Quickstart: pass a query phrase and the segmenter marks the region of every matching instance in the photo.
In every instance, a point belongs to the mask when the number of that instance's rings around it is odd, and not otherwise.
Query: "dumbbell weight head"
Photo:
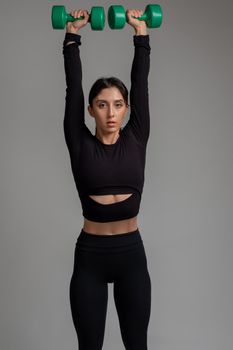
[[[57,5],[52,7],[51,17],[53,29],[64,29],[66,25],[67,22],[71,22],[84,19],[84,17],[82,16],[78,18],[75,18],[66,12],[65,7],[66,6],[61,5]],[[102,7],[92,7],[91,12],[89,19],[89,21],[91,25],[92,30],[103,30],[105,26],[105,15],[104,8]]]
[[[123,29],[126,23],[126,13],[124,7],[120,5],[113,5],[109,7],[108,14],[108,22],[111,29]]]
[[[90,17],[90,21],[92,30],[103,30],[105,26],[105,12],[103,7],[97,6],[96,7],[92,7]]]
[[[157,28],[161,26],[162,22],[162,10],[160,5],[156,4],[150,4],[152,5],[147,5],[146,9],[144,13],[139,19],[141,20],[145,20],[148,28]]]
[[[51,17],[52,25],[53,29],[64,29],[68,20],[68,14],[66,13],[65,6],[59,5],[52,7]]]
[[[145,21],[148,27],[151,28],[157,28],[161,26],[163,16],[161,6],[156,4],[150,4],[152,5],[147,5],[146,9],[143,15],[136,19]],[[127,20],[126,13],[124,7],[120,5],[113,5],[109,7],[108,14],[108,22],[111,29],[120,29],[124,28],[125,25]],[[131,17],[135,18],[134,16]]]

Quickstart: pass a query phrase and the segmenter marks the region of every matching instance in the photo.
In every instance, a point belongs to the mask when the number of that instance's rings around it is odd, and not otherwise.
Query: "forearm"
[[[149,136],[150,125],[149,106],[148,78],[150,66],[150,52],[149,35],[135,35],[134,38],[135,51],[132,65],[131,74],[131,80],[130,101],[131,109],[130,122],[138,139],[141,143],[145,144]]]
[[[133,62],[132,61],[131,78],[131,89],[135,94],[139,93],[143,96],[143,92],[147,89],[148,82],[148,78],[150,67],[150,52],[151,50],[149,40],[149,35],[135,35],[134,38],[134,44],[135,48]]]
[[[70,35],[70,32],[65,38],[63,44],[64,66],[65,70],[66,84],[67,85],[66,92],[65,117],[64,115],[64,128],[66,140],[69,150],[73,153],[75,148],[77,150],[77,143],[79,142],[83,128],[84,122],[84,98],[82,86],[82,68],[80,56],[79,47],[81,45],[80,36],[78,35]],[[74,42],[74,45],[66,45],[71,42]]]
[[[77,86],[78,85],[80,89],[80,87],[82,79],[82,66],[80,56],[80,52],[79,47],[81,44],[81,36],[77,34],[73,33],[66,33],[65,38],[63,42],[63,48],[64,64],[66,79],[67,87],[72,87],[73,85]],[[74,45],[69,46],[71,45],[69,44],[74,43]]]

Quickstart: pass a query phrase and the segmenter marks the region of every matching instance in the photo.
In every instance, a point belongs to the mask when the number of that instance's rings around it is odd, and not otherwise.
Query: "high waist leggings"
[[[151,282],[147,265],[147,261],[143,241],[138,229],[130,232],[112,235],[97,235],[86,232],[82,229],[78,237],[75,248],[74,257],[74,266],[70,284],[70,301],[72,317],[78,340],[79,350],[101,350],[103,346],[108,296],[108,283],[113,283],[113,290],[114,300],[118,316],[120,329],[122,340],[126,350],[147,350],[147,331],[149,322],[151,307]]]

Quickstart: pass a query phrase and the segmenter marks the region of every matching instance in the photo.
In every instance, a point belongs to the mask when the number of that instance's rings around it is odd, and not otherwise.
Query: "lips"
[[[107,122],[107,125],[112,126],[116,125],[116,122]]]

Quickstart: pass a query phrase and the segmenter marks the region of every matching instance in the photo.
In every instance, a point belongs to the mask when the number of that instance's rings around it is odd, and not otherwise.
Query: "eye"
[[[106,104],[102,102],[103,103],[99,103],[98,106],[99,108],[103,108],[107,105]]]
[[[121,103],[116,103],[116,107],[119,108],[123,107],[123,104]]]

